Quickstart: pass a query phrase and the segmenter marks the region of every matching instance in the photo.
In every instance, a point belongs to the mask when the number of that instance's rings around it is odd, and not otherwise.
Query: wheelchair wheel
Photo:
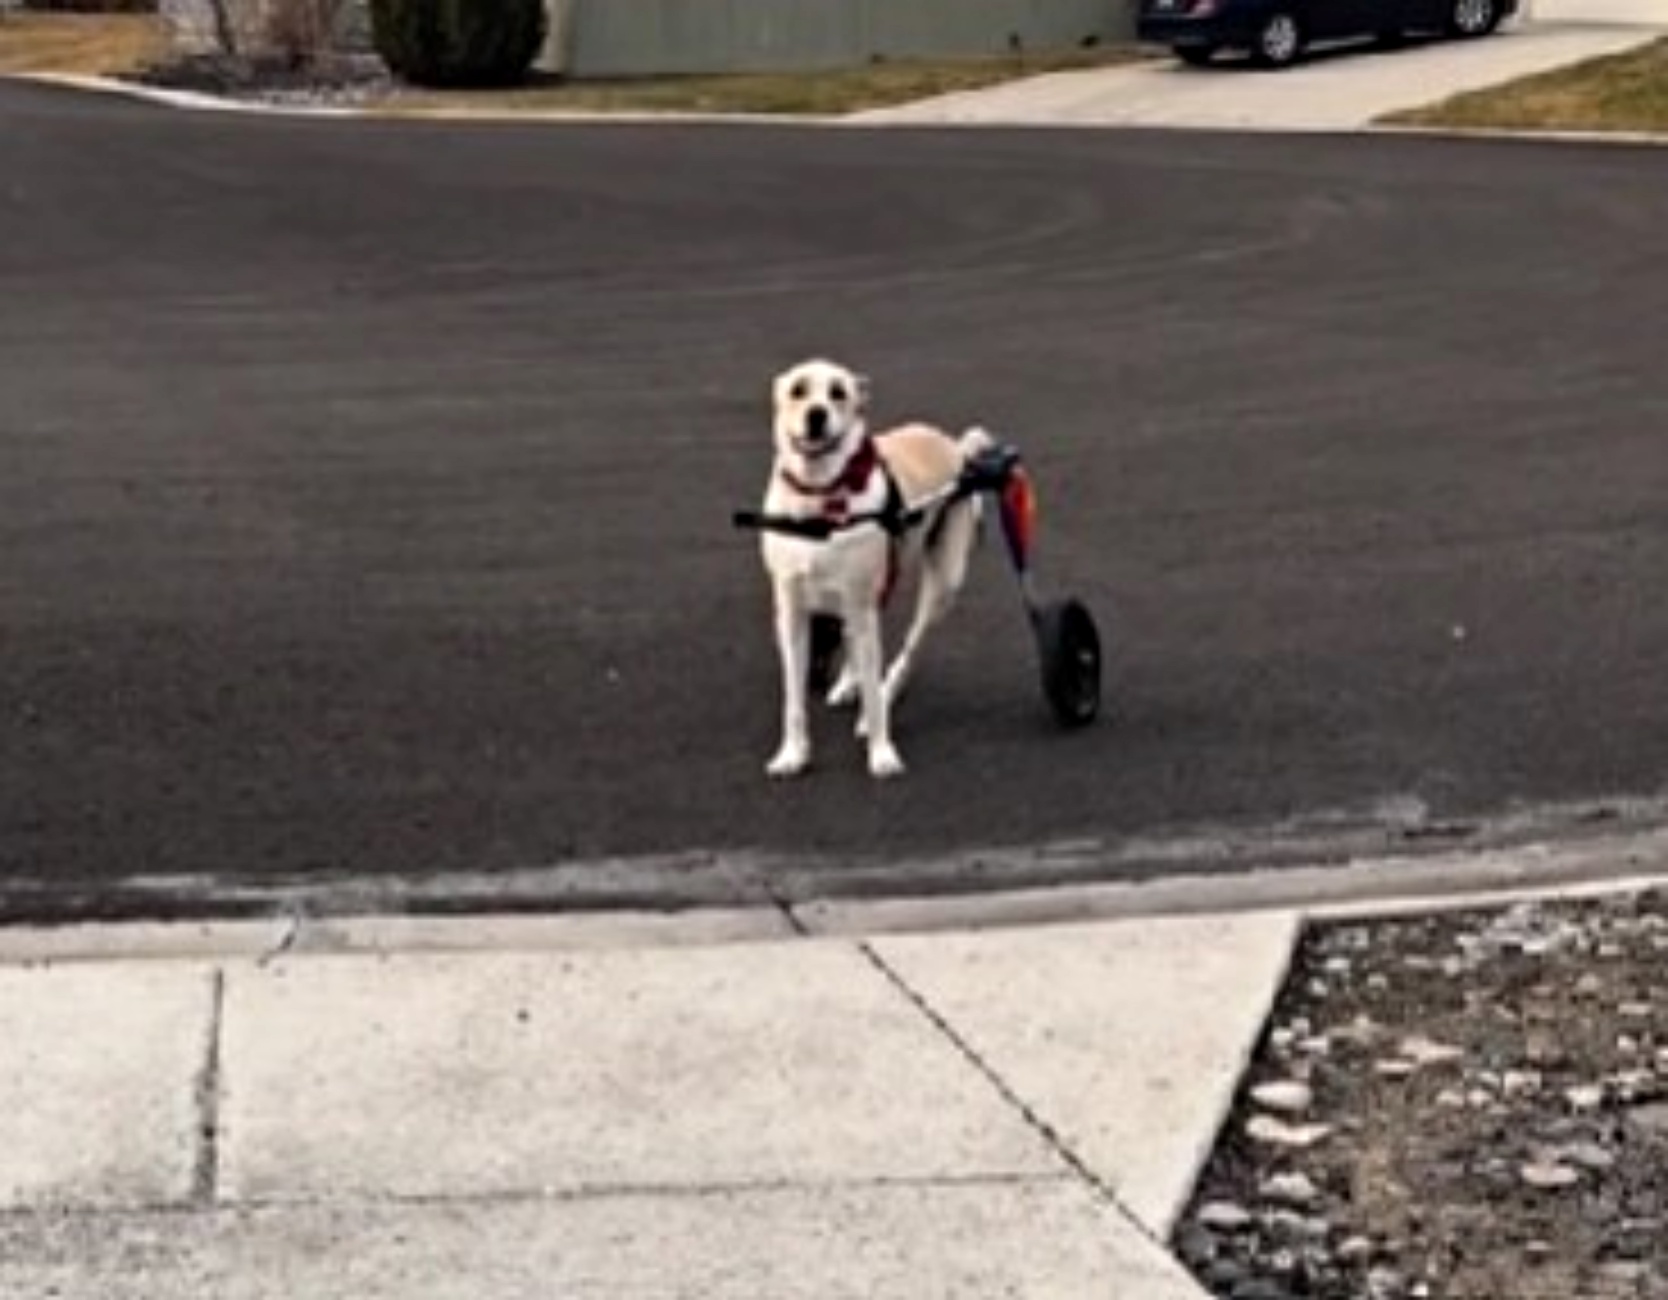
[[[1067,599],[1042,606],[1036,613],[1035,626],[1044,695],[1060,726],[1070,729],[1082,728],[1095,720],[1100,709],[1102,652],[1099,631],[1088,609],[1078,600]]]

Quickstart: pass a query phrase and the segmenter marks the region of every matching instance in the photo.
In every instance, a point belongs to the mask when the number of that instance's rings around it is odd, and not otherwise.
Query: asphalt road
[[[1656,791],[1663,785],[1668,374],[1668,153],[1643,149],[1367,138],[620,126],[567,129],[202,117],[15,85],[0,101],[0,894],[98,911],[137,876],[311,885],[350,875],[416,878],[699,850],[742,850],[820,863],[831,879],[866,864],[1057,841],[1112,845],[1175,830],[1426,809],[1432,818],[1486,816],[1525,803]],[[778,704],[756,543],[727,524],[763,485],[768,376],[810,351],[843,357],[873,375],[879,416],[985,422],[1025,448],[1043,493],[1043,580],[1087,598],[1112,637],[1112,717],[1085,735],[1052,731],[999,549],[991,546],[898,720],[908,779],[877,790],[841,717],[819,719],[819,770],[787,789],[764,781]]]

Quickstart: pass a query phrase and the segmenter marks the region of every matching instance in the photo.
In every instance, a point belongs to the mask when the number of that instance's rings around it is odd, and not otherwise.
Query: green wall
[[[1103,41],[1128,40],[1132,34],[1131,0],[553,0],[553,37],[548,66],[561,66],[577,77],[829,68],[862,64],[878,56],[890,59],[971,56],[1005,52],[1013,35],[1028,49],[1074,48],[1092,37]]]

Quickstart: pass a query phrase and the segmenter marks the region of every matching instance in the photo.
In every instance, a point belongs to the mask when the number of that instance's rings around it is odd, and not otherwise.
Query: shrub
[[[38,12],[88,14],[152,14],[158,11],[157,0],[25,0],[21,7]],[[0,12],[9,7],[0,0]]]
[[[412,84],[438,88],[503,87],[524,80],[545,39],[546,19],[544,0],[370,0],[374,46],[395,75]]]
[[[261,26],[264,46],[274,55],[292,67],[303,67],[317,62],[330,52],[334,30],[336,5],[335,0],[270,0],[264,7]]]

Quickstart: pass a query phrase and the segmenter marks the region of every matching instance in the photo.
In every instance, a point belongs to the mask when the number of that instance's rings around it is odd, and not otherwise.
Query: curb
[[[1571,144],[1646,147],[1668,147],[1668,132],[1536,129],[1532,128],[1449,127],[1383,122],[1373,122],[1363,129],[1377,135],[1488,141],[1508,141],[1529,144]]]
[[[762,126],[847,124],[844,117],[819,114],[689,112],[642,110],[538,110],[363,107],[252,100],[142,84],[111,77],[54,73],[3,74],[5,79],[136,100],[186,111],[328,120],[477,122],[484,124],[544,123],[601,124],[686,124]]]
[[[126,98],[185,111],[326,120],[468,123],[484,125],[542,124],[551,125],[666,125],[830,127],[865,130],[1160,131],[1330,137],[1368,135],[1442,139],[1645,147],[1668,147],[1668,132],[1580,130],[1554,130],[1427,126],[1378,121],[1342,127],[1254,125],[1203,127],[1074,122],[910,121],[885,116],[902,105],[856,110],[847,114],[810,114],[637,110],[536,110],[366,107],[241,100],[207,93],[150,86],[109,77],[53,73],[0,74],[5,79]]]
[[[697,905],[676,911],[634,906],[551,913],[484,912],[465,915],[416,915],[394,912],[312,917],[299,909],[257,919],[0,927],[0,965],[219,957],[266,961],[278,956],[581,950],[715,945],[1025,928],[1151,918],[1289,912],[1304,926],[1318,921],[1355,920],[1498,905],[1531,899],[1575,899],[1668,886],[1668,827],[1638,833],[1427,856],[1365,858],[1347,864],[1277,867],[1116,883],[1062,884],[958,896],[922,895],[867,899]]]
[[[461,917],[426,917],[386,914],[340,919],[291,916],[260,920],[107,923],[0,928],[0,967],[11,965],[212,960],[247,960],[263,963],[282,957],[567,952],[604,949],[649,949],[776,941],[805,937],[778,908],[713,908],[675,914],[632,910],[545,915],[501,914]]]
[[[1186,915],[1230,915],[1266,911],[1291,911],[1304,920],[1367,918],[1541,898],[1580,897],[1668,883],[1668,829],[1657,829],[1557,843],[1545,842],[1417,857],[1397,856],[1368,857],[1341,864],[1255,868],[1247,871],[1156,878],[1136,882],[1067,885],[952,897],[812,901],[791,908],[796,924],[809,934],[826,935],[989,928]]]
[[[266,115],[339,119],[362,116],[357,110],[323,105],[291,105],[259,103],[196,92],[141,85],[110,77],[57,73],[21,73],[7,75],[6,79],[141,101],[184,110],[250,115]]]

